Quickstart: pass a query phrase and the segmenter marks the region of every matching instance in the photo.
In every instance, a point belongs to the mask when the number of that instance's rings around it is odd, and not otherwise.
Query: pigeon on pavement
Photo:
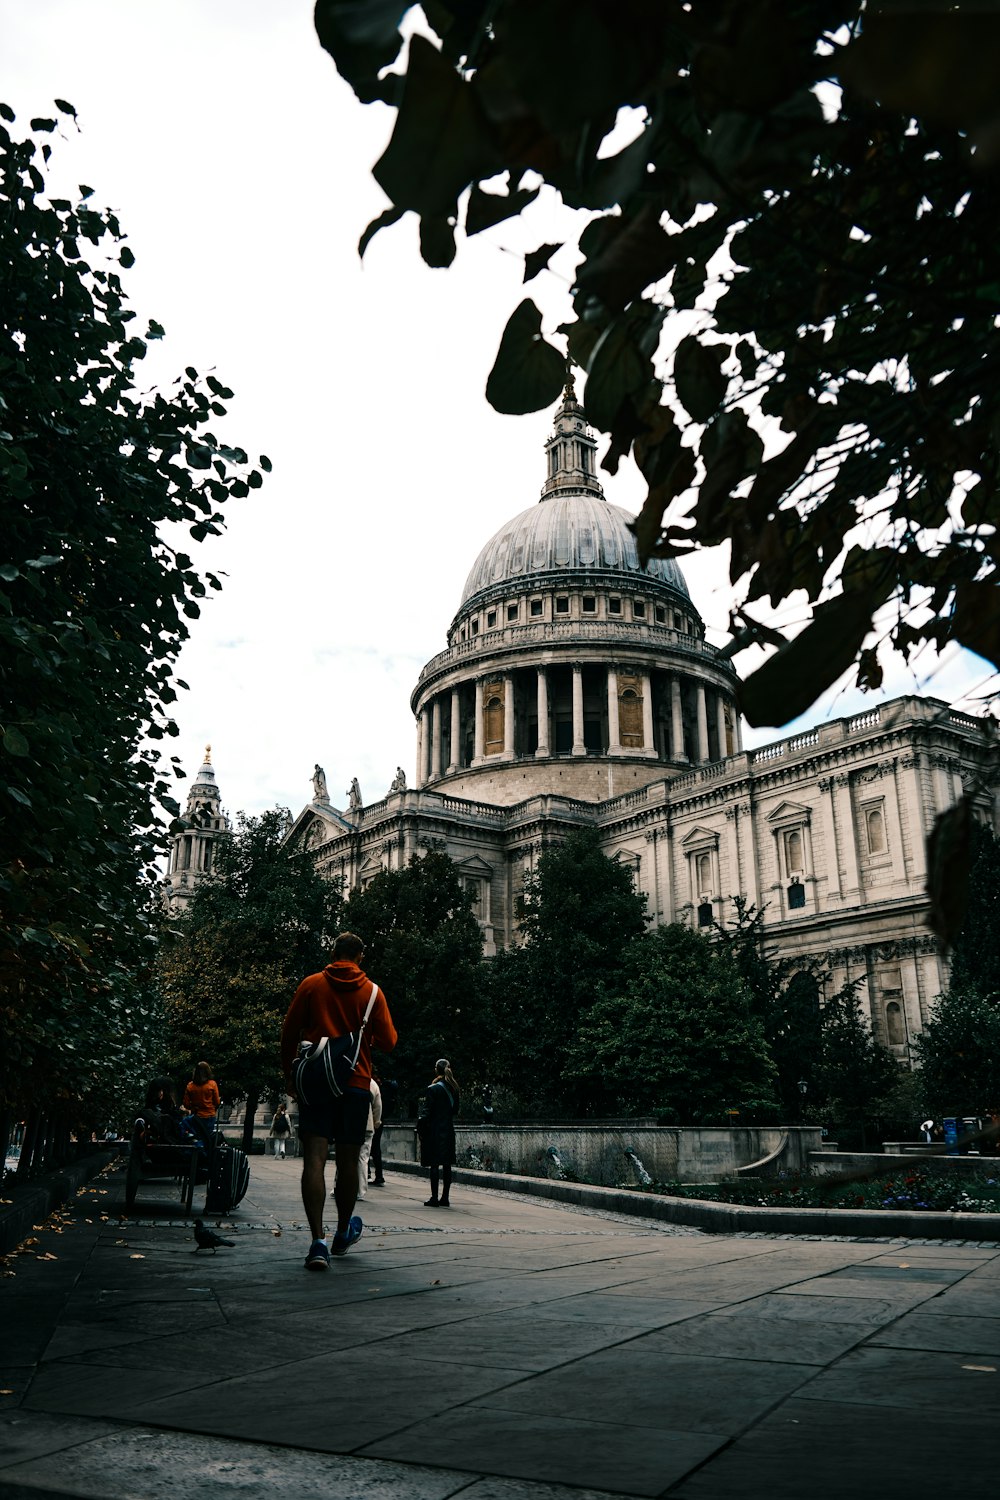
[[[219,1246],[232,1248],[236,1247],[234,1242],[224,1238],[205,1226],[201,1218],[194,1221],[195,1237],[197,1241],[197,1250],[211,1248],[214,1254]]]

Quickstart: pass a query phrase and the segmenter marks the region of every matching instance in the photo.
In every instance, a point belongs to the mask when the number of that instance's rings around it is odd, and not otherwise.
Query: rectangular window
[[[569,598],[566,596],[557,596],[555,603],[556,614],[569,614]]]
[[[596,596],[583,596],[582,601],[582,612],[585,614],[592,614],[596,613]]]
[[[487,629],[496,627],[497,618],[497,614],[496,610],[490,610],[487,614]]]
[[[665,624],[667,619],[666,607],[659,605],[655,605],[655,619],[657,624]]]
[[[506,615],[508,622],[516,622],[519,616],[519,604],[507,604]]]
[[[534,599],[530,601],[530,615],[533,617],[541,617],[543,608],[541,599]]]
[[[646,610],[645,602],[641,600],[635,600],[633,603],[633,617],[637,619],[645,618]]]
[[[479,621],[474,619],[470,623],[470,630],[472,635],[477,635],[479,631]]]
[[[608,602],[609,614],[614,615],[621,615],[622,611],[622,602],[620,598],[616,597],[610,597]]]

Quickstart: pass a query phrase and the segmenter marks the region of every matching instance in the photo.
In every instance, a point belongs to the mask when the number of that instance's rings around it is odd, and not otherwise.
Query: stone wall
[[[547,1126],[523,1125],[458,1126],[456,1130],[457,1165],[480,1170],[611,1186],[643,1186],[645,1172],[653,1181],[715,1182],[762,1162],[762,1171],[803,1171],[810,1153],[820,1150],[821,1130],[817,1127],[692,1128],[600,1124]],[[386,1160],[414,1161],[419,1157],[413,1124],[387,1123],[383,1135],[383,1154]]]

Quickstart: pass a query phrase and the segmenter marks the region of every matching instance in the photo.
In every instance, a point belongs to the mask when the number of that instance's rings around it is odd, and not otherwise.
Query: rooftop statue
[[[347,794],[348,798],[348,807],[351,809],[360,809],[363,804],[358,780],[356,777],[352,779],[350,787]]]
[[[327,784],[324,769],[317,763],[314,767],[314,772],[312,776],[313,788],[313,800],[325,802],[329,800]]]

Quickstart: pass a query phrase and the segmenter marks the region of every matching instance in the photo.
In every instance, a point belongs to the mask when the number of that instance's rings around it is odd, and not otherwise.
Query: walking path
[[[360,1244],[325,1274],[307,1274],[297,1162],[254,1158],[250,1196],[228,1221],[236,1248],[195,1254],[191,1228],[157,1183],[143,1186],[133,1217],[121,1222],[122,1173],[97,1178],[15,1258],[0,1285],[0,1499],[66,1495],[151,1500],[197,1491],[248,1500],[354,1500],[589,1500],[612,1495],[751,1500],[948,1500],[992,1493],[1000,1460],[1000,1245],[919,1241],[719,1235],[471,1187],[456,1188],[451,1210],[425,1208],[426,1183],[395,1173],[359,1207],[367,1226]]]

